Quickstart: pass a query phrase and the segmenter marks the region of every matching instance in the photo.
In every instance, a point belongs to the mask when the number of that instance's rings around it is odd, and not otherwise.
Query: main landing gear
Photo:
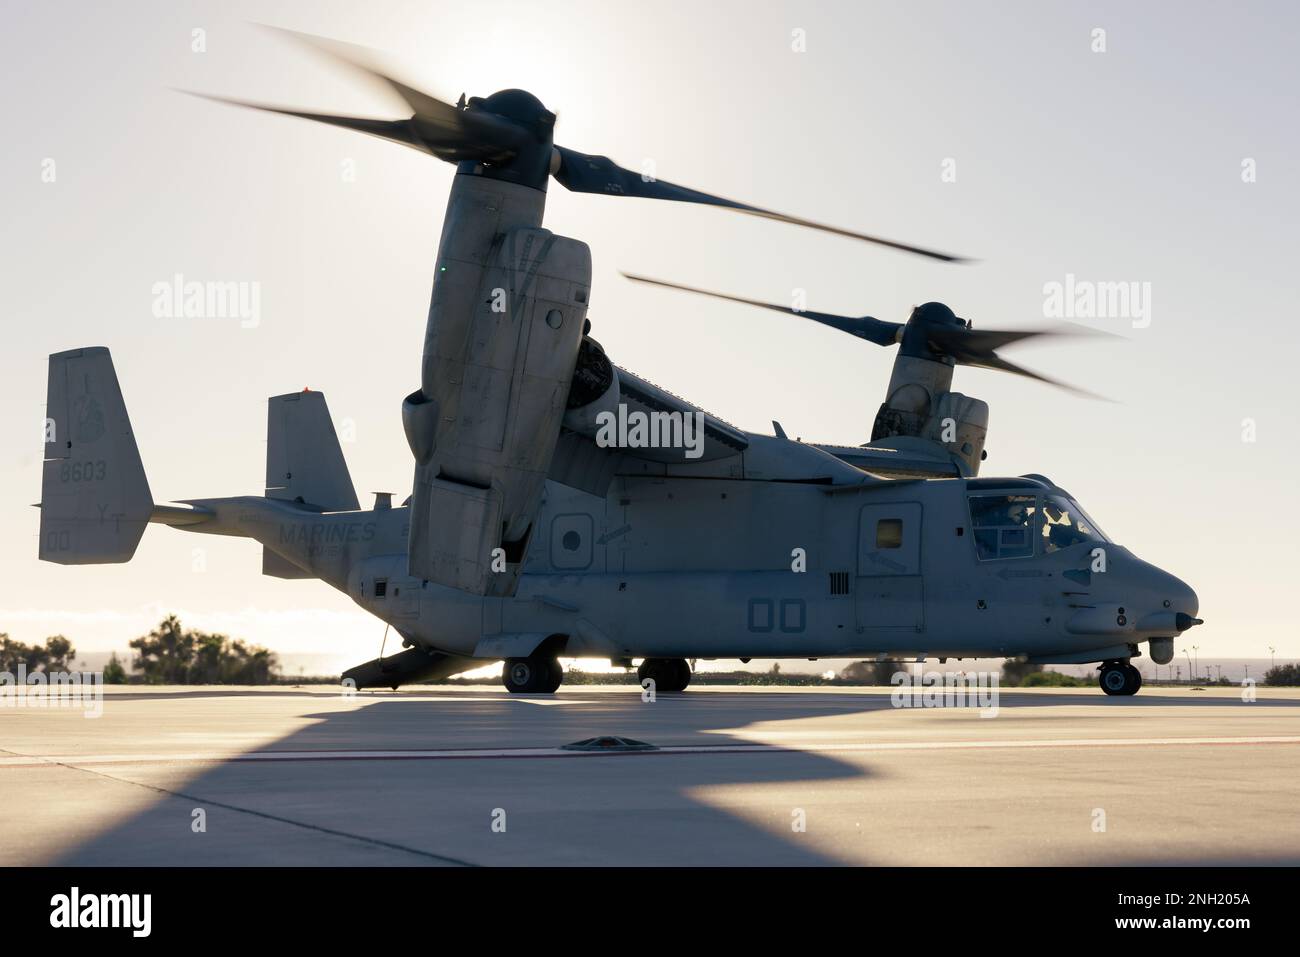
[[[689,684],[692,674],[690,667],[686,660],[681,658],[646,658],[638,669],[638,680],[643,683],[647,678],[654,680],[655,692],[673,693],[684,691]]]
[[[1104,662],[1100,667],[1099,682],[1102,689],[1107,695],[1124,696],[1131,696],[1139,690],[1142,684],[1141,672],[1127,661],[1112,660]]]
[[[505,659],[502,677],[505,688],[512,693],[554,693],[563,681],[563,669],[556,658],[535,655],[530,657]]]

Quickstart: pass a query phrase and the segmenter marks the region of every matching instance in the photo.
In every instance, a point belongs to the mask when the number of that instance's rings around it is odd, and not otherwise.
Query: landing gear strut
[[[1116,696],[1130,696],[1134,694],[1140,689],[1142,683],[1141,672],[1127,661],[1113,660],[1102,663],[1100,667],[1099,683],[1102,689],[1106,694]]]
[[[648,678],[654,680],[656,692],[672,693],[684,691],[689,684],[692,674],[690,667],[686,660],[681,658],[646,658],[638,669],[638,678],[642,683]]]
[[[502,681],[507,690],[513,693],[553,693],[561,684],[563,677],[563,670],[557,659],[537,655],[523,658],[507,658],[504,663]]]

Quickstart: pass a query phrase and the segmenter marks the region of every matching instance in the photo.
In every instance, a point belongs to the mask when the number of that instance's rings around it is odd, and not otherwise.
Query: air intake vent
[[[829,573],[830,581],[830,594],[833,596],[849,595],[849,572],[845,571]]]

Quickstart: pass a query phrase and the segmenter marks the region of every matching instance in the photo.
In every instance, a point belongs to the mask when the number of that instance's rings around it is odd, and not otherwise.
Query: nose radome
[[[1176,612],[1195,618],[1199,609],[1199,601],[1196,592],[1186,583],[1174,576],[1168,574],[1169,583],[1168,588],[1169,594],[1165,600],[1170,601],[1170,608]]]
[[[1195,591],[1186,583],[1175,576],[1159,570],[1158,579],[1153,597],[1159,599],[1162,607],[1166,613],[1173,612],[1176,630],[1181,633],[1197,625],[1202,624],[1202,620],[1196,617],[1199,610],[1199,600]]]
[[[1185,615],[1194,620],[1199,610],[1199,600],[1195,591],[1185,582],[1155,565],[1136,559],[1128,568],[1130,585],[1137,588],[1151,606],[1149,610],[1153,612],[1157,610]]]

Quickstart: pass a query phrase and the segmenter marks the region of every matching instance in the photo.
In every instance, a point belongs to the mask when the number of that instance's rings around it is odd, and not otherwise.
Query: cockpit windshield
[[[1084,542],[1104,542],[1109,541],[1096,525],[1074,501],[1058,494],[1049,494],[1044,497],[1042,513],[1043,521],[1041,532],[1044,553],[1048,554],[1067,547]]]

